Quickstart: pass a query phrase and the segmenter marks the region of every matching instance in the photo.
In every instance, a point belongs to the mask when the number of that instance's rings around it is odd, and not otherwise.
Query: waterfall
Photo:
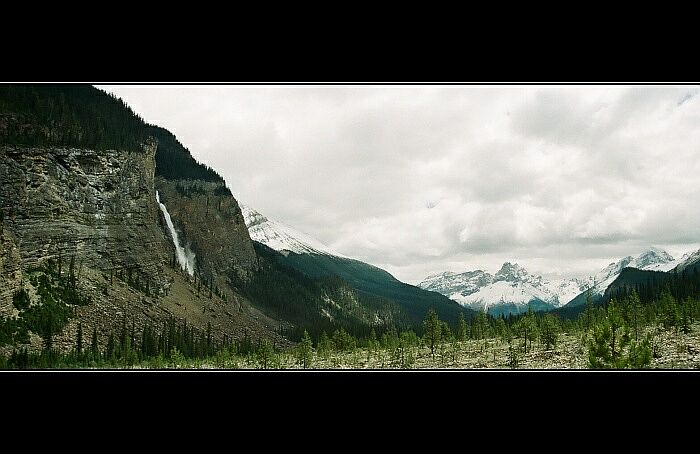
[[[181,244],[170,215],[167,210],[166,206],[160,202],[160,199],[158,191],[156,191],[156,200],[164,216],[176,250],[176,258],[182,269],[187,271],[192,276],[194,272],[194,266],[195,254],[187,246],[183,247]]]

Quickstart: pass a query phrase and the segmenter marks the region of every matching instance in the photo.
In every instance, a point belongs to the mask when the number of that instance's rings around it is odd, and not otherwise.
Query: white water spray
[[[194,267],[195,255],[187,246],[183,247],[181,244],[170,215],[167,210],[164,204],[160,202],[160,199],[158,191],[156,191],[156,199],[163,214],[174,244],[176,251],[176,258],[182,269],[187,271],[190,276],[194,274]]]

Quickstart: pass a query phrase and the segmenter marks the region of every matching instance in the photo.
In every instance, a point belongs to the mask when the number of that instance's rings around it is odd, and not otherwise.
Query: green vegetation
[[[90,304],[90,300],[82,296],[76,286],[76,276],[75,263],[72,259],[67,274],[61,275],[53,262],[49,261],[45,267],[30,271],[30,282],[36,290],[38,301],[32,302],[29,293],[23,287],[13,295],[13,306],[18,312],[17,316],[0,320],[0,345],[15,345],[29,342],[28,331],[33,332],[41,336],[45,347],[51,349],[53,341],[53,335],[61,331],[73,315],[75,306],[82,306]]]
[[[308,332],[304,330],[300,342],[294,347],[282,350],[266,339],[253,340],[246,333],[242,339],[213,341],[210,325],[205,332],[172,319],[159,328],[148,323],[137,332],[133,321],[122,320],[121,331],[110,334],[104,349],[98,348],[98,332],[93,329],[89,348],[84,345],[81,323],[75,338],[75,347],[71,352],[60,354],[48,345],[39,353],[28,353],[26,349],[16,350],[8,359],[0,359],[0,368],[90,367],[105,368],[245,368],[271,369],[292,368],[396,368],[405,369],[417,367],[501,367],[505,368],[532,367],[533,361],[551,358],[580,349],[585,359],[574,367],[643,369],[650,367],[654,357],[659,358],[659,336],[679,340],[677,345],[685,345],[682,319],[671,315],[687,309],[690,331],[700,330],[697,324],[700,304],[696,299],[678,303],[672,296],[657,302],[638,320],[639,340],[634,339],[632,299],[611,302],[608,306],[594,308],[590,329],[585,328],[585,316],[573,321],[561,320],[550,314],[529,313],[513,320],[487,318],[486,330],[476,319],[464,325],[468,333],[465,341],[459,341],[452,330],[431,311],[424,320],[425,332],[421,337],[412,330],[397,331],[393,326],[378,337],[373,329],[367,338],[356,338],[340,327],[330,334],[323,331],[315,343]],[[558,353],[561,342],[569,343],[569,351]],[[25,307],[25,297],[17,297],[17,305]]]

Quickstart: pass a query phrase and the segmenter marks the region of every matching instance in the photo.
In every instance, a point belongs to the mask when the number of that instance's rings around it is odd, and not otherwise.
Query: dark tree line
[[[156,174],[168,179],[198,179],[223,183],[223,178],[209,167],[196,161],[172,133],[158,126],[147,124],[121,99],[89,85],[71,84],[1,84],[0,89],[0,144],[32,146],[59,146],[105,150],[112,149],[138,151],[149,136],[155,138],[158,143],[156,154]]]
[[[209,166],[198,162],[193,158],[189,150],[182,145],[173,134],[165,129],[149,124],[146,130],[146,134],[155,138],[158,142],[158,146],[156,154],[156,174],[170,180],[189,179],[196,179],[214,182],[224,182],[223,178]]]
[[[146,124],[122,100],[88,85],[69,84],[65,85],[48,85],[2,84],[0,88],[0,113],[4,127],[0,129],[0,139],[3,143],[36,146],[52,145],[72,147],[85,147],[99,149],[111,149],[138,150],[146,135]]]

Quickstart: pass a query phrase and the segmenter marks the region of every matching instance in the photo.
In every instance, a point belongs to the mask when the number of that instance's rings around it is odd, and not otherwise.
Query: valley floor
[[[308,369],[520,369],[550,370],[571,369],[588,369],[587,347],[582,342],[581,336],[562,334],[556,347],[548,350],[534,342],[526,354],[521,351],[518,355],[517,365],[513,363],[511,353],[522,341],[513,339],[511,350],[507,341],[497,339],[475,340],[443,344],[435,349],[435,356],[431,355],[430,349],[424,346],[405,349],[403,359],[400,352],[381,349],[374,350],[358,349],[352,352],[313,353]],[[302,369],[296,357],[291,351],[274,352],[264,359],[257,355],[243,357],[221,353],[214,358],[203,360],[188,360],[184,358],[151,361],[140,364],[135,368],[230,369]],[[655,353],[650,368],[655,369],[700,369],[700,323],[696,323],[689,334],[656,328],[650,330],[655,332],[653,347]]]

